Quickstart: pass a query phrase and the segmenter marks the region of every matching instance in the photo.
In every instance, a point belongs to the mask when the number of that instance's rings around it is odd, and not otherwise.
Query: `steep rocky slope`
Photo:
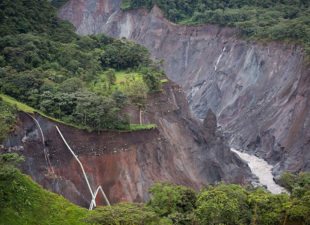
[[[102,185],[105,192],[112,203],[123,201],[146,201],[149,197],[147,191],[148,187],[152,185],[155,180],[165,180],[190,187],[198,191],[203,185],[222,181],[241,184],[249,182],[251,175],[249,167],[230,151],[223,138],[217,134],[215,117],[210,112],[204,124],[192,118],[186,99],[180,87],[172,82],[164,84],[163,92],[149,94],[147,106],[141,117],[144,123],[156,123],[158,128],[153,130],[130,132],[120,132],[104,131],[91,133],[56,123],[39,115],[35,115],[44,135],[44,147],[42,144],[42,137],[39,127],[31,117],[25,113],[20,112],[18,128],[5,142],[1,152],[16,152],[25,156],[26,161],[23,165],[22,169],[45,188],[62,195],[73,202],[82,206],[89,207],[91,196],[79,165],[63,142],[55,127],[58,125],[68,143],[78,156],[84,167],[92,189],[96,189],[98,185]],[[137,108],[129,108],[128,112],[132,115],[133,123],[138,121],[137,115],[139,114]],[[97,203],[104,204],[102,196],[98,196]],[[43,153],[45,148],[48,154]]]
[[[237,37],[237,31],[230,28],[224,28],[212,25],[196,27],[176,25],[166,20],[158,8],[154,8],[150,13],[145,10],[132,10],[124,12],[120,10],[121,0],[71,0],[58,12],[61,18],[72,21],[78,34],[105,33],[117,38],[125,37],[134,40],[148,47],[151,51],[153,59],[165,58],[166,62],[165,68],[169,78],[181,85],[186,94],[192,111],[198,118],[203,119],[206,115],[208,109],[212,109],[218,117],[218,122],[222,127],[230,141],[232,147],[255,153],[275,165],[274,173],[278,174],[282,171],[296,172],[302,170],[310,170],[310,70],[305,68],[303,64],[304,55],[301,48],[296,45],[273,43],[264,44],[248,42]]]

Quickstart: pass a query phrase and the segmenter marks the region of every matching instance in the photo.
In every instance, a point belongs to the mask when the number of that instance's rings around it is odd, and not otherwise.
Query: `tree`
[[[75,92],[73,96],[76,100],[76,106],[73,114],[74,116],[74,122],[78,124],[80,124],[86,127],[88,123],[91,122],[91,115],[98,103],[98,97],[94,93],[86,91],[82,91],[80,92]]]
[[[102,66],[105,67],[111,67],[118,70],[120,69],[133,68],[138,66],[142,64],[143,65],[149,65],[150,61],[149,55],[150,56],[149,52],[147,48],[141,45],[135,44],[134,42],[126,40],[127,39],[123,39],[121,40],[114,40],[112,43],[105,46],[103,55],[101,57]]]
[[[201,191],[198,196],[197,202],[196,204],[197,208],[195,212],[201,224],[249,224],[249,220],[248,215],[250,211],[247,204],[247,198],[246,191],[238,185],[231,185],[227,186],[223,184],[221,184],[214,188],[208,186]]]
[[[285,224],[288,219],[289,213],[291,206],[292,202],[288,195],[285,193],[274,195],[260,187],[257,187],[249,193],[248,199],[248,203],[253,212],[251,224],[253,225],[260,224],[265,225],[269,225]],[[298,224],[300,223],[295,223]]]
[[[166,217],[171,218],[174,224],[190,224],[195,221],[193,211],[194,213],[195,204],[196,200],[196,196],[195,192],[191,189],[181,186],[176,186],[169,182],[155,182],[154,186],[149,188],[149,192],[153,197],[147,204],[161,217]]]
[[[159,76],[154,75],[150,73],[147,73],[143,75],[143,80],[146,84],[148,87],[150,91],[159,91],[161,88],[161,82],[158,77]]]
[[[113,225],[120,225],[118,224],[126,225],[130,225],[134,224],[138,225],[151,224],[158,224],[159,219],[155,213],[150,209],[146,207],[143,203],[130,203],[124,202],[116,205],[112,207],[104,206],[106,207],[99,207],[94,210],[86,219],[86,221],[92,224]]]
[[[76,92],[81,89],[82,89],[83,85],[83,82],[78,78],[70,78],[66,80],[61,84],[60,83],[58,90],[59,88],[59,91],[66,93],[71,93]]]
[[[7,103],[3,101],[1,97],[0,98],[0,144],[6,138],[8,134],[11,130],[16,121],[16,108],[11,106]]]
[[[280,177],[279,180],[280,185],[286,188],[293,196],[298,197],[302,197],[303,193],[304,195],[310,187],[310,173],[308,172],[302,172],[296,175],[284,172]]]
[[[124,106],[128,104],[128,99],[127,95],[125,95],[122,91],[118,90],[117,90],[112,93],[112,97],[115,102],[117,107],[119,108],[123,108]]]
[[[53,116],[57,109],[57,107],[55,103],[55,94],[53,92],[49,91],[45,91],[41,94],[40,101],[40,110],[45,113]]]
[[[126,95],[130,98],[132,104],[136,105],[139,109],[139,121],[141,125],[142,123],[142,108],[145,108],[146,104],[148,90],[149,90],[147,86],[143,81],[139,80],[132,82],[130,82],[128,86],[126,86],[124,91]]]
[[[110,69],[104,74],[106,74],[108,81],[109,85],[109,89],[111,89],[112,85],[114,85],[116,81],[115,71],[114,69]]]
[[[160,71],[164,69],[165,63],[165,59],[162,59],[153,61],[152,62],[150,66],[156,71]]]
[[[84,91],[82,92],[78,92],[74,93],[74,97],[76,100],[76,106],[73,113],[73,119],[74,123],[85,126],[91,130],[114,129],[126,129],[129,125],[129,121],[127,117],[121,118],[121,108],[116,107],[116,102],[111,98],[97,95],[91,92]]]

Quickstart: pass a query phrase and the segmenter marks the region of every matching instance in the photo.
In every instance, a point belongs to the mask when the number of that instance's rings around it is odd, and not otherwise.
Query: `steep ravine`
[[[208,109],[212,109],[218,117],[218,122],[232,145],[263,158],[276,167],[273,172],[277,175],[283,171],[296,172],[310,169],[310,70],[305,68],[303,62],[304,57],[302,49],[298,45],[275,43],[268,44],[248,42],[238,37],[235,29],[209,25],[197,27],[177,25],[166,20],[159,9],[155,7],[151,12],[144,10],[132,10],[124,12],[119,9],[122,0],[70,0],[59,12],[59,16],[73,23],[76,28],[76,32],[80,34],[105,33],[117,38],[125,37],[134,40],[150,49],[154,59],[164,58],[166,62],[165,68],[169,78],[179,84],[185,92],[192,111],[198,119],[203,119],[206,115]]]
[[[145,201],[149,199],[148,190],[155,180],[163,180],[190,187],[197,191],[205,185],[223,181],[227,183],[246,184],[252,180],[249,167],[235,155],[231,152],[226,142],[216,129],[216,121],[211,112],[204,123],[192,118],[186,99],[180,87],[172,82],[164,83],[163,92],[149,94],[146,110],[142,113],[143,123],[156,123],[158,128],[153,130],[130,132],[119,132],[113,131],[91,132],[84,131],[54,122],[39,115],[34,115],[38,124],[28,115],[24,113],[19,113],[19,121],[16,129],[5,142],[1,152],[16,152],[24,156],[26,160],[22,167],[23,172],[28,174],[45,188],[62,195],[74,203],[88,208],[92,198],[80,166],[66,146],[56,129],[55,125],[59,127],[64,137],[83,165],[93,193],[100,184],[102,186],[111,203],[123,201]],[[138,111],[135,107],[126,109],[132,116],[133,122],[138,122]],[[97,204],[104,204],[104,200],[100,194],[97,200]],[[44,145],[42,145],[42,136],[38,123],[44,136]],[[45,158],[45,152],[48,152],[48,162]]]

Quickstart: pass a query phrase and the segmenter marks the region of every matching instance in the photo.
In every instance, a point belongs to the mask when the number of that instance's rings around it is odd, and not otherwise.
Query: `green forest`
[[[66,123],[91,130],[98,130],[107,129],[122,130],[139,129],[139,126],[131,126],[129,116],[122,111],[126,105],[133,104],[140,108],[145,106],[148,91],[161,91],[161,83],[159,79],[166,76],[161,70],[162,62],[151,62],[148,49],[125,39],[117,40],[102,34],[98,35],[79,36],[74,33],[74,28],[70,23],[57,19],[56,10],[47,0],[19,0],[15,1],[3,0],[0,5],[0,93],[9,96],[34,108],[39,112],[62,121]],[[142,124],[140,128],[149,128]]]
[[[176,23],[192,25],[211,24],[216,24],[223,26],[235,27],[239,29],[241,35],[246,38],[254,40],[269,41],[281,41],[298,43],[303,45],[309,57],[310,54],[310,1],[306,0],[124,0],[122,6],[122,10],[137,8],[146,8],[150,10],[155,4],[163,11],[165,16],[170,20]]]
[[[260,187],[253,188],[252,186],[226,185],[222,183],[215,186],[206,185],[197,195],[192,189],[182,186],[177,186],[168,182],[157,182],[148,190],[152,197],[147,203],[132,203],[124,202],[111,206],[99,207],[92,211],[76,206],[60,196],[44,190],[40,185],[33,182],[30,177],[22,174],[16,167],[23,159],[14,154],[2,154],[0,158],[0,224],[18,225],[23,224],[41,225],[50,224],[70,224],[74,225],[81,224],[126,225],[144,225],[148,224],[157,225],[163,225],[212,224],[245,225],[249,224],[256,225],[291,225],[305,225],[310,224],[310,173],[301,173],[297,175],[285,173],[280,177],[280,184],[288,190],[290,195],[285,193],[274,195]]]
[[[5,139],[7,135],[11,130],[15,124],[16,122],[16,108],[8,103],[4,102],[0,96],[0,128],[1,126],[0,133],[0,143],[2,143],[4,139]]]

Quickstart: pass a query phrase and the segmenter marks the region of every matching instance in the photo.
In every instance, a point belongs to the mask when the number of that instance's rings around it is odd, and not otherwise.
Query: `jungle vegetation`
[[[56,15],[56,10],[48,0],[2,0],[0,6],[0,92],[28,105],[47,115],[70,124],[74,124],[79,127],[94,130],[110,129],[125,130],[131,129],[129,116],[122,112],[126,104],[134,104],[141,108],[145,106],[147,93],[151,91],[161,91],[160,77],[164,76],[160,63],[151,60],[148,49],[131,41],[125,39],[117,40],[102,34],[97,35],[81,36],[75,34],[73,26],[69,23],[58,19]],[[135,89],[144,90],[139,92]]]

